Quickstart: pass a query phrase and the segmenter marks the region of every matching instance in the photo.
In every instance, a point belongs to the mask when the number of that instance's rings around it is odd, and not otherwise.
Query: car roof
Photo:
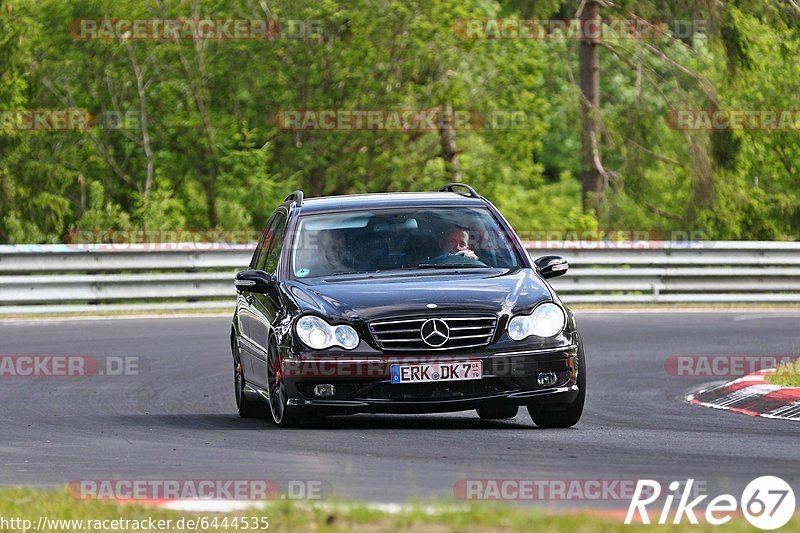
[[[451,192],[406,192],[402,193],[376,193],[332,196],[303,199],[300,215],[317,212],[344,211],[362,209],[398,207],[414,207],[455,206],[485,206],[486,202],[481,198],[470,197]]]

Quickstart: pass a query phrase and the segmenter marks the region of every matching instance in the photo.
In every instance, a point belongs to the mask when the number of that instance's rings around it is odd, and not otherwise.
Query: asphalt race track
[[[266,420],[240,420],[235,413],[226,317],[202,318],[39,321],[0,322],[0,355],[59,354],[140,358],[138,375],[77,377],[1,377],[2,407],[0,411],[0,484],[51,486],[83,479],[230,479],[321,480],[329,492],[366,501],[398,502],[433,497],[452,500],[454,483],[464,479],[618,479],[703,480],[711,490],[736,491],[758,475],[779,475],[800,491],[799,422],[755,418],[694,406],[682,399],[689,391],[716,379],[670,376],[663,365],[669,355],[786,355],[800,352],[800,312],[734,312],[630,313],[576,312],[587,350],[589,394],[583,420],[574,429],[537,430],[524,409],[511,421],[481,421],[474,412],[440,415],[365,415],[330,418],[325,428],[277,430]]]

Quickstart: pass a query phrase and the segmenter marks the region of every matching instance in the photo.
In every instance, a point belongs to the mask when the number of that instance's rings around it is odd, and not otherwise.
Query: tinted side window
[[[277,269],[278,260],[283,243],[286,227],[286,223],[287,219],[286,214],[281,212],[276,215],[269,229],[269,234],[265,242],[264,250],[260,255],[257,268],[273,274]]]
[[[275,221],[276,216],[274,213],[268,221],[266,226],[262,233],[255,251],[250,263],[249,268],[253,269],[257,269],[259,264],[263,262],[263,259],[267,252],[271,243],[270,237],[273,233],[270,229]]]

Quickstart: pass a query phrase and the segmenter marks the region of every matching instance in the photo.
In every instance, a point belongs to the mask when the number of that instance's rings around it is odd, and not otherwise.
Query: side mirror
[[[276,276],[261,270],[246,270],[237,273],[234,279],[234,283],[237,290],[256,293],[266,294],[273,290],[277,282]]]
[[[552,278],[563,275],[567,272],[569,266],[567,260],[559,256],[549,255],[537,258],[534,262],[537,270],[542,277],[546,279]]]

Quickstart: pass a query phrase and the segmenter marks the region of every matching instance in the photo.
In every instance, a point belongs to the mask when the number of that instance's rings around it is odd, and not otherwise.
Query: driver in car
[[[449,255],[459,255],[471,259],[478,260],[478,257],[473,250],[469,249],[469,233],[466,229],[455,227],[448,232],[447,236],[445,253]]]

